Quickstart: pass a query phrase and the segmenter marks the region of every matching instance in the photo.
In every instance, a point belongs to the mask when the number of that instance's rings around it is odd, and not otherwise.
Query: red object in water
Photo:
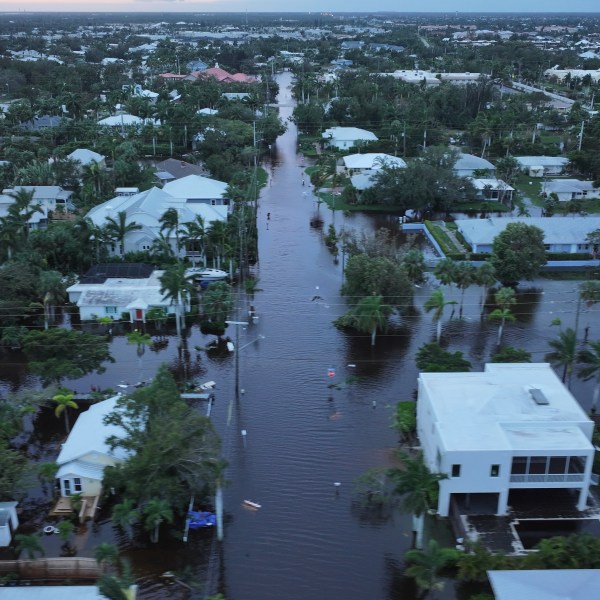
[[[333,368],[329,368],[327,373],[328,377],[334,377],[335,375],[335,370]]]

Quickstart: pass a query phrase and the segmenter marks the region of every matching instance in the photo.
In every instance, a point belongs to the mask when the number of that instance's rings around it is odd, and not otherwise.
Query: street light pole
[[[238,325],[244,325],[246,326],[250,323],[241,321],[234,321],[226,320],[225,323],[229,325],[236,325],[236,332],[235,355],[235,397],[237,402],[239,399],[239,329]]]

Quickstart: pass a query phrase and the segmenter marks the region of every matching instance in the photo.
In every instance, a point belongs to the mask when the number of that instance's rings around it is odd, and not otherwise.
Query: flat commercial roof
[[[438,431],[446,450],[544,450],[549,448],[588,450],[593,447],[579,426],[591,423],[588,417],[574,398],[547,363],[519,364],[487,364],[484,372],[468,373],[421,373],[419,377],[430,398]],[[549,403],[544,405],[536,402],[531,393],[531,388],[539,388]]]

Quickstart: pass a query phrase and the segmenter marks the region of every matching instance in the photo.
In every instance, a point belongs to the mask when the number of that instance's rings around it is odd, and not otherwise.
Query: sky
[[[214,0],[80,0],[0,0],[0,12],[142,12],[327,12],[375,12],[380,11],[403,12],[416,12],[420,11],[435,12],[558,12],[562,13],[585,12],[600,12],[600,0],[494,0],[428,0],[424,3],[413,0],[375,0],[369,3],[362,0]]]

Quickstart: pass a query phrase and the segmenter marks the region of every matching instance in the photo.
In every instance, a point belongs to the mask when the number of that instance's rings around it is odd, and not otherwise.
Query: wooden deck
[[[100,496],[83,496],[82,499],[83,500],[81,509],[79,513],[79,519],[81,523],[85,522],[88,519],[94,519],[98,507]],[[61,496],[49,514],[53,517],[59,517],[71,515],[73,511],[70,497]]]

